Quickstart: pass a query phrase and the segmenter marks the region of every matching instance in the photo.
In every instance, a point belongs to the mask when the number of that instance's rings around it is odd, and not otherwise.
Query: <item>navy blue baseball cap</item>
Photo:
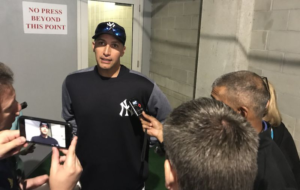
[[[50,126],[49,123],[45,123],[41,122],[40,124],[40,128],[44,126],[46,126],[49,130]]]
[[[98,38],[101,34],[109,34],[115,37],[116,38],[124,45],[126,40],[126,36],[125,29],[121,26],[114,22],[103,22],[99,24],[98,25],[95,31],[95,35],[92,37],[94,40]]]

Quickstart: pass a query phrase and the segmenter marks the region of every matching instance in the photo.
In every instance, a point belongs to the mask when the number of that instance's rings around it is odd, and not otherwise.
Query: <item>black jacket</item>
[[[282,152],[276,144],[271,138],[271,128],[270,128],[264,132],[259,134],[260,142],[259,141],[258,160],[258,173],[255,181],[254,188],[256,190],[297,190],[297,184],[295,179],[291,168],[288,162]]]
[[[282,123],[277,127],[273,127],[274,135],[273,141],[274,139],[274,141],[279,147],[283,153],[289,164],[293,172],[295,178],[298,185],[298,188],[300,188],[300,161],[298,153],[293,139],[291,135],[283,123]]]

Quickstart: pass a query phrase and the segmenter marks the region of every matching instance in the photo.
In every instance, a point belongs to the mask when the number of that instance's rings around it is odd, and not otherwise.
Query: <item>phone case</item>
[[[60,148],[68,148],[71,142],[73,136],[72,131],[72,127],[70,123],[52,120],[34,117],[28,116],[21,116],[18,121],[18,122],[20,129],[20,135],[25,137],[27,142],[38,144],[41,144],[49,146],[54,146]]]

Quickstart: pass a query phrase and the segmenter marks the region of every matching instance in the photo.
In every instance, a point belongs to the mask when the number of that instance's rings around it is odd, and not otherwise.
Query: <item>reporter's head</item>
[[[0,130],[9,129],[11,128],[12,124],[14,121],[16,116],[19,115],[19,111],[21,110],[21,106],[20,105],[16,100],[16,96],[15,91],[13,87],[13,73],[9,67],[4,64],[0,62]]]
[[[262,77],[253,72],[249,71],[235,71],[223,75],[216,79],[212,85],[212,89],[211,96],[215,99],[221,101],[246,118],[256,130],[259,134],[262,130],[262,119],[266,112],[269,102],[270,96],[267,79],[266,77]]]
[[[168,189],[172,189],[189,190],[193,189],[212,190],[252,190],[257,170],[257,160],[258,136],[255,131],[246,120],[246,119],[221,102],[206,98],[200,98],[183,104],[174,110],[166,120],[164,124],[164,142],[167,158],[165,162],[165,171],[166,185]]]

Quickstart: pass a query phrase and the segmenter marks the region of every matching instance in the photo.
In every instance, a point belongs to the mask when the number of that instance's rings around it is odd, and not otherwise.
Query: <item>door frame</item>
[[[143,33],[143,0],[99,0],[100,1],[107,2],[133,4],[133,15],[132,48],[132,70],[140,72],[142,71],[142,49],[143,45],[142,41]],[[78,56],[77,54],[78,62],[78,70],[83,69],[88,67],[88,46],[92,44],[88,44],[88,0],[77,0],[77,42]],[[123,1],[119,2],[118,1]]]

